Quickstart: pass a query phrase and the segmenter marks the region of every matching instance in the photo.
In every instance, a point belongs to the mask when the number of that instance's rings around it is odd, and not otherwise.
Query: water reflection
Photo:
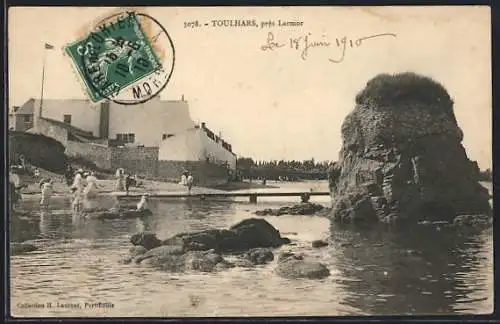
[[[217,228],[231,226],[226,221],[226,215],[234,210],[231,201],[220,202],[195,200],[171,200],[164,201],[152,199],[147,205],[153,212],[153,216],[131,219],[119,219],[103,220],[86,218],[82,213],[73,211],[67,200],[60,200],[52,204],[51,208],[41,208],[37,206],[32,206],[33,210],[28,213],[12,213],[11,241],[22,241],[36,239],[48,239],[55,240],[73,238],[84,238],[92,240],[125,236],[131,233],[143,231],[149,231],[156,232],[159,237],[171,236],[181,232],[206,229],[212,227]],[[116,204],[116,198],[108,197],[98,197],[100,198],[85,201],[85,207],[90,209],[101,208],[110,208]]]
[[[463,235],[451,228],[444,228],[437,230],[433,227],[421,226],[413,229],[392,231],[388,229],[366,230],[355,233],[348,230],[337,229],[332,235],[341,247],[333,256],[338,262],[337,267],[342,274],[340,282],[349,293],[343,302],[350,306],[357,307],[371,314],[430,314],[449,313],[474,309],[474,304],[468,307],[458,306],[464,302],[475,302],[469,295],[478,289],[488,290],[488,276],[492,273],[491,258],[481,253],[484,249],[487,232]],[[482,301],[488,299],[482,295]]]
[[[329,222],[322,218],[306,216],[265,217],[282,232],[297,232],[289,235],[295,244],[284,248],[308,255],[324,263],[331,271],[331,277],[318,281],[285,280],[277,277],[274,271],[275,263],[251,269],[235,269],[213,274],[186,274],[175,276],[134,265],[125,266],[118,263],[130,246],[128,240],[131,234],[140,231],[151,231],[163,239],[182,232],[215,228],[226,228],[245,218],[256,216],[251,213],[260,208],[273,208],[296,203],[296,199],[273,201],[260,200],[257,205],[235,202],[192,199],[178,200],[151,199],[148,205],[153,212],[152,216],[142,218],[105,220],[88,219],[72,211],[69,199],[53,199],[50,210],[40,210],[39,201],[23,201],[22,208],[11,215],[11,241],[20,241],[44,238],[54,243],[42,251],[13,257],[11,264],[13,305],[20,302],[39,302],[56,297],[61,300],[82,300],[95,299],[112,301],[118,306],[112,310],[114,316],[137,316],[188,315],[211,316],[216,308],[218,315],[307,315],[436,313],[487,312],[492,310],[493,282],[492,259],[492,232],[462,233],[447,228],[417,227],[410,231],[381,229],[357,230],[334,227],[329,232]],[[331,245],[321,249],[311,249],[311,241],[331,235]],[[90,203],[109,209],[117,202],[110,196],[98,198]],[[186,306],[190,295],[203,296],[205,303],[196,308]],[[16,309],[17,314],[38,316],[42,314],[30,309]],[[89,311],[78,313],[68,311],[65,315],[78,316],[90,316]],[[175,290],[173,299],[164,297]],[[121,205],[133,205],[138,201],[130,201]]]

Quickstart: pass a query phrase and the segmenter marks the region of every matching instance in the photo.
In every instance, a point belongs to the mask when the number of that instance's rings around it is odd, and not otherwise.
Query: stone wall
[[[112,170],[113,166],[111,162],[111,148],[104,145],[95,144],[91,143],[84,143],[80,142],[68,141],[66,147],[66,155],[74,157],[81,157],[86,159],[96,164],[99,168],[107,170]]]
[[[38,133],[52,138],[62,143],[65,147],[68,142],[68,131],[65,129],[43,119],[40,118],[36,120],[35,128],[32,132]]]
[[[66,154],[75,157],[82,157],[96,164],[99,168],[113,171],[119,168],[123,168],[129,173],[150,177],[156,176],[158,159],[158,148],[154,147],[110,147],[103,145],[92,143],[85,143],[69,141],[66,147]]]
[[[218,165],[217,165],[203,161],[168,161],[162,160],[158,161],[157,178],[164,181],[179,182],[182,174],[184,170],[190,171],[194,177],[196,186],[210,186],[224,184],[228,182],[229,176],[228,170]]]
[[[112,147],[110,150],[110,163],[113,169],[120,168],[124,168],[127,172],[134,173],[149,177],[153,177],[157,175],[158,157],[158,147]]]

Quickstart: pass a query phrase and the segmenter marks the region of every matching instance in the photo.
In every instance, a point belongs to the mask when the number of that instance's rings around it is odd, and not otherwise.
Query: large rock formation
[[[20,154],[24,156],[26,162],[45,170],[57,173],[63,173],[66,167],[67,158],[65,154],[65,148],[62,143],[52,138],[42,135],[16,131],[9,131],[9,161],[12,165],[18,163],[17,159]]]
[[[256,248],[277,248],[284,244],[290,243],[290,240],[281,236],[279,231],[266,221],[262,219],[250,218],[242,221],[232,226],[228,229],[211,229],[195,232],[180,233],[168,239],[161,241],[152,233],[140,233],[132,235],[130,240],[133,245],[146,247],[147,250],[163,245],[174,246],[178,246],[182,247],[183,251],[202,251],[213,250],[217,252],[237,252],[246,251]]]
[[[237,261],[243,261],[245,267],[269,263],[275,258],[270,248],[276,248],[291,241],[281,236],[280,232],[265,220],[261,219],[250,218],[242,221],[232,226],[228,229],[208,229],[204,231],[181,233],[162,241],[158,239],[154,233],[144,232],[132,235],[130,241],[134,246],[129,252],[128,256],[120,262],[127,264],[132,263],[143,264],[169,271],[180,272],[192,270],[207,272],[230,268],[236,265],[227,261],[222,257],[221,253],[240,253],[244,251],[243,258]]]
[[[339,161],[332,165],[329,172],[330,189],[332,196],[332,206],[331,217],[338,222],[378,222],[437,220],[451,221],[458,215],[464,214],[473,215],[481,214],[491,215],[488,191],[477,182],[478,166],[469,160],[461,143],[463,134],[457,123],[453,110],[453,101],[443,86],[428,78],[411,73],[394,75],[379,75],[369,81],[366,86],[356,97],[356,108],[345,118],[342,128],[343,145],[339,155]]]

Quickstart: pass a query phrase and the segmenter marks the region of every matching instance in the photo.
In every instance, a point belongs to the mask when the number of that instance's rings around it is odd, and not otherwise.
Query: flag
[[[45,49],[53,49],[54,47],[54,46],[47,43],[45,43]]]

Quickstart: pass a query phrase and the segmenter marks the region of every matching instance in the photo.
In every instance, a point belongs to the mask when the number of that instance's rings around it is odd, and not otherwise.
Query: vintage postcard
[[[486,6],[322,7],[11,7],[8,12],[8,86],[10,246],[9,309],[12,317],[171,317],[489,314],[493,312],[492,150],[492,96],[490,8]]]

